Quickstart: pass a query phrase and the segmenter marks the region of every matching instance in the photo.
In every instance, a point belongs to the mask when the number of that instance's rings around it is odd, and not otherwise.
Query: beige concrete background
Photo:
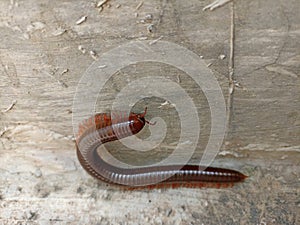
[[[162,40],[176,43],[202,56],[215,75],[227,101],[228,97],[231,13],[231,2],[213,11],[201,10],[211,2],[207,0],[194,0],[188,1],[172,0],[139,1],[111,0],[99,8],[96,1],[35,1],[1,0],[0,5],[0,191],[0,224],[223,224],[300,224],[299,214],[300,130],[300,72],[300,4],[298,0],[260,0],[234,1],[235,38],[234,43],[234,91],[231,104],[231,119],[227,136],[220,152],[213,164],[241,171],[250,176],[245,182],[229,189],[174,189],[127,191],[96,181],[81,168],[76,158],[72,125],[72,102],[78,81],[90,64],[108,50],[132,40]],[[99,109],[108,109],[116,94],[126,83],[126,79],[159,73],[180,84],[191,96],[200,112],[204,131],[198,148],[203,148],[202,143],[206,143],[209,130],[209,108],[203,95],[188,76],[177,69],[153,63],[140,63],[121,70],[108,83],[102,99],[98,103]],[[149,108],[148,118],[160,115],[170,126],[167,143],[148,155],[135,155],[130,151],[116,151],[121,148],[117,142],[108,146],[116,157],[126,161],[142,164],[149,160],[156,161],[172,150],[172,143],[178,141],[179,125],[176,110],[168,105],[161,107],[163,99],[151,98],[137,103],[136,110],[141,111],[146,104]],[[192,160],[199,160],[200,153],[196,152]]]

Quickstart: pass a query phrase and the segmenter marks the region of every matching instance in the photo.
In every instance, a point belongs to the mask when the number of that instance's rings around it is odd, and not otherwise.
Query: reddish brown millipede
[[[100,145],[136,134],[143,129],[146,123],[149,123],[145,118],[147,107],[142,114],[131,113],[127,117],[125,113],[118,113],[116,119],[112,119],[111,114],[107,113],[99,113],[85,121],[79,126],[78,135],[76,139],[77,155],[82,166],[89,174],[98,179],[109,183],[132,187],[152,187],[156,188],[161,187],[178,187],[182,186],[187,187],[226,187],[231,186],[235,183],[243,181],[247,176],[237,171],[229,169],[210,167],[203,169],[197,165],[175,165],[155,166],[136,168],[123,168],[117,167],[108,163],[97,154],[97,149]]]

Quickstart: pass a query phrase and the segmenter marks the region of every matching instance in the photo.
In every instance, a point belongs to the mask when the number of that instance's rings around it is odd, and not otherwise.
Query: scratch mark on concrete
[[[12,84],[14,87],[18,87],[20,83],[19,82],[15,65],[10,58],[8,54],[0,56],[0,64],[2,65],[4,72],[10,80]]]
[[[203,8],[203,12],[204,11],[208,9],[211,11],[213,11],[213,10],[222,6],[232,1],[233,0],[217,0],[215,1]]]
[[[235,35],[235,31],[234,16],[235,18],[234,9],[234,2],[232,2],[231,5],[231,18],[230,37],[230,47],[229,66],[229,74],[228,78],[229,82],[229,90],[228,88],[229,93],[227,101],[227,123],[226,125],[228,133],[228,129],[229,130],[232,118],[233,104],[233,95],[235,87],[234,82],[234,47]]]

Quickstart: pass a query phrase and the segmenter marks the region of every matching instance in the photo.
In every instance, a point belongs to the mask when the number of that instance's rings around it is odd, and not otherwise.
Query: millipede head
[[[141,120],[149,125],[155,125],[156,123],[157,122],[153,122],[153,123],[145,119],[145,116],[147,112],[147,107],[145,107],[144,113],[140,114],[137,114],[139,119],[141,119]]]

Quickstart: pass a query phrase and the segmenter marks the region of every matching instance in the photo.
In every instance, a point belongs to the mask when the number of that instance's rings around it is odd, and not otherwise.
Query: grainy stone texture
[[[128,41],[144,39],[153,40],[160,39],[176,43],[202,56],[215,75],[223,91],[225,98],[228,98],[228,70],[230,39],[230,3],[212,11],[201,11],[210,2],[194,0],[188,1],[139,1],[111,0],[104,4],[102,10],[95,7],[95,1],[35,1],[2,0],[0,4],[0,175],[0,224],[295,224],[300,224],[299,214],[300,130],[300,4],[298,0],[235,1],[235,37],[234,78],[236,85],[232,105],[232,119],[222,150],[213,165],[239,170],[250,176],[245,182],[229,189],[179,189],[127,191],[96,181],[84,172],[78,163],[75,153],[72,124],[72,102],[78,81],[89,65],[105,52]],[[98,105],[107,109],[116,95],[130,77],[151,76],[157,72],[179,83],[190,95],[199,109],[209,111],[201,93],[189,77],[177,69],[152,63],[141,63],[121,70],[109,81],[102,101]],[[139,104],[140,111],[146,103],[149,108],[149,118],[159,115],[165,118],[167,124],[176,123],[176,111],[171,107],[158,108],[164,100],[153,98]],[[133,152],[119,153],[119,159],[142,165],[150,155],[155,160],[163,155],[164,147],[160,147],[156,154],[143,155],[145,161],[134,158]],[[179,126],[170,129],[169,142],[178,140]],[[201,119],[204,129],[203,142],[207,141],[208,130],[206,113]],[[193,159],[200,160],[197,152]],[[168,151],[172,146],[164,146]],[[119,151],[112,150],[117,156]]]

